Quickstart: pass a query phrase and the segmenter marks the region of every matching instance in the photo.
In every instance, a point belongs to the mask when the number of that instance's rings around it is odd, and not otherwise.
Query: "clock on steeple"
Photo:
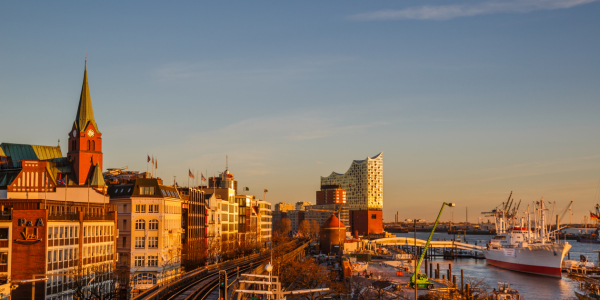
[[[103,164],[102,143],[101,133],[98,129],[94,116],[87,78],[87,62],[86,64],[81,93],[76,118],[73,124],[72,130],[69,135],[68,152],[68,156],[73,164],[73,170],[72,174],[75,175],[74,182],[79,185],[86,185],[91,178],[95,168],[100,168],[101,172]]]

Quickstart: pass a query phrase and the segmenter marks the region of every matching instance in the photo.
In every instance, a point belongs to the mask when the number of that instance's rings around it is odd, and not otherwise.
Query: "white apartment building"
[[[382,161],[383,157],[382,152],[373,157],[368,157],[364,160],[354,160],[345,174],[333,172],[328,177],[321,177],[321,185],[341,185],[342,189],[346,190],[347,202],[350,210],[382,210],[383,206],[383,166]]]
[[[263,200],[258,200],[260,226],[259,225],[260,231],[261,241],[265,246],[269,244],[271,240],[272,236],[272,214],[271,203]]]
[[[118,268],[122,271],[129,270],[130,276],[129,281],[121,283],[122,287],[135,292],[145,290],[160,282],[169,280],[180,275],[181,263],[181,233],[181,199],[179,193],[175,187],[163,185],[160,179],[136,179],[133,184],[122,184],[109,186],[110,203],[117,206],[118,217],[117,224],[120,234],[117,244],[117,250],[119,257]]]
[[[220,251],[227,251],[234,248],[238,238],[239,207],[238,203],[228,201],[227,199],[222,199],[219,195],[212,193],[206,194],[208,210],[206,218],[207,238],[209,239],[208,244],[211,247],[217,247],[221,248]],[[211,258],[208,259],[218,260],[219,258],[215,257]]]

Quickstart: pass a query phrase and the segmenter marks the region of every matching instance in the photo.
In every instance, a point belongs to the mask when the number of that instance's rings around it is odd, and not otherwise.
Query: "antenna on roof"
[[[226,154],[226,170],[228,170],[228,157]]]
[[[60,147],[60,139],[58,139],[58,147]]]

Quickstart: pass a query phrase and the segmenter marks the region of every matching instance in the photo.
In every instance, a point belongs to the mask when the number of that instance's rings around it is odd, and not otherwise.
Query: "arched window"
[[[91,151],[96,151],[95,148],[95,141],[91,141]]]
[[[87,144],[87,149],[89,152],[90,148],[90,142],[88,139]]]
[[[76,140],[73,140],[71,144],[72,144],[71,147],[71,151],[75,151],[76,149]]]
[[[145,220],[140,219],[136,221],[135,225],[135,229],[138,230],[144,230],[145,228]]]
[[[154,274],[146,273],[140,273],[134,277],[134,282],[139,285],[144,285],[148,284],[150,285],[154,285],[157,283],[157,279],[155,275]]]
[[[159,224],[158,220],[154,219],[149,221],[149,230],[158,230],[158,222]]]

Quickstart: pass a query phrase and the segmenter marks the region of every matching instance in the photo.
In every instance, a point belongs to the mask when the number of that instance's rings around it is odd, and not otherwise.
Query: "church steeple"
[[[73,168],[70,178],[78,185],[92,184],[93,178],[94,172],[101,174],[103,164],[102,143],[102,135],[98,130],[95,120],[90,95],[87,76],[87,60],[84,72],[84,76],[76,118],[73,124],[72,130],[69,134],[68,151],[68,156]],[[101,182],[97,177],[94,184]]]
[[[87,59],[85,64],[83,81],[77,113],[75,121],[75,125],[78,131],[82,132],[86,129],[88,124],[91,123],[95,130],[95,131],[99,133],[95,120],[93,110],[89,89],[88,81],[87,76]]]

